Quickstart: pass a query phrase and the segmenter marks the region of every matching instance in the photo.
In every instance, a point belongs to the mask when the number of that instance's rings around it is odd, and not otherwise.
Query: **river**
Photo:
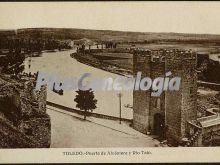
[[[69,55],[77,50],[67,50],[69,51],[48,52],[44,52],[41,57],[31,57],[31,67],[29,71],[28,66],[28,58],[25,59],[25,72],[35,73],[38,71],[42,71],[47,72],[54,73],[64,78],[67,77],[79,77],[86,72],[91,73],[94,77],[98,76],[100,77],[104,77],[108,76],[113,78],[120,77],[120,76],[112,73],[83,64],[74,59]],[[102,114],[119,117],[119,99],[116,91],[94,91],[95,98],[97,99],[97,108],[92,112]],[[76,93],[75,91],[64,91],[64,95],[59,95],[53,92],[48,89],[47,96],[48,101],[63,105],[72,108],[76,108],[76,104],[74,100]],[[132,91],[122,91],[122,118],[131,119],[133,118],[133,110],[129,108],[125,108],[123,104],[128,104],[133,105],[133,96]]]
[[[210,53],[209,58],[215,61],[219,61],[220,63],[220,54],[211,54]]]

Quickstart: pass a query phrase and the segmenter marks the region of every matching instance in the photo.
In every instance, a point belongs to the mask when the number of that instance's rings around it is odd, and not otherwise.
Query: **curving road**
[[[52,140],[51,148],[84,148],[115,147],[154,147],[159,145],[159,142],[146,135],[143,134],[140,136],[141,133],[137,132],[137,136],[119,131],[91,122],[80,119],[76,117],[61,113],[53,110],[47,109],[47,113],[51,116],[52,132],[52,137],[51,142]],[[120,127],[120,125],[117,121],[118,127]]]

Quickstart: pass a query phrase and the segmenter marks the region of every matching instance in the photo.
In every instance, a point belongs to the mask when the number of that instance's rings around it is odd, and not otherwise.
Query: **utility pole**
[[[120,113],[119,111],[120,116],[119,114],[120,123],[121,125],[121,101],[122,93],[118,93],[117,95],[119,98],[119,109]]]

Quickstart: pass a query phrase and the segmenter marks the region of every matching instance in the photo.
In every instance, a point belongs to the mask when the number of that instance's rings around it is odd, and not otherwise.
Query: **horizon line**
[[[89,29],[83,28],[77,28],[73,27],[75,28],[65,27],[23,27],[21,28],[17,28],[13,29],[7,28],[8,29],[4,28],[1,28],[0,31],[13,31],[17,30],[32,29],[70,29],[75,30],[73,29],[78,30],[86,30],[101,31],[105,31],[120,32],[137,33],[163,33],[170,34],[168,33],[178,34],[187,34],[204,35],[220,35],[220,34],[214,33],[201,33],[185,32],[172,32],[174,31],[167,32],[163,31],[165,32],[160,32],[150,31],[146,32],[148,31],[131,31],[121,30],[105,29],[94,29],[90,28],[92,29],[87,28]]]

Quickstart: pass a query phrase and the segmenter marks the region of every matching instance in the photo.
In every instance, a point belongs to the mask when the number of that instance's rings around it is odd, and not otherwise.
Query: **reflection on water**
[[[120,76],[115,74],[83,64],[70,57],[70,54],[76,50],[71,50],[69,51],[43,53],[41,57],[36,57],[32,58],[30,72],[35,73],[38,71],[43,71],[47,72],[54,73],[62,78],[69,77],[79,77],[83,74],[87,72],[92,74],[92,76],[97,77],[106,77],[106,76],[114,78]],[[97,108],[93,112],[103,114],[119,117],[119,99],[116,91],[95,91],[94,93],[97,100]],[[76,105],[74,101],[75,96],[77,92],[71,91],[64,91],[64,95],[59,95],[49,90],[48,92],[47,100],[53,102],[66,106],[70,107],[75,108]],[[133,105],[133,98],[132,91],[122,91],[123,96],[122,97],[122,117],[125,118],[132,119],[133,110],[129,108],[125,108],[123,104],[129,104]],[[25,61],[25,72],[29,72],[28,65],[28,57]]]

